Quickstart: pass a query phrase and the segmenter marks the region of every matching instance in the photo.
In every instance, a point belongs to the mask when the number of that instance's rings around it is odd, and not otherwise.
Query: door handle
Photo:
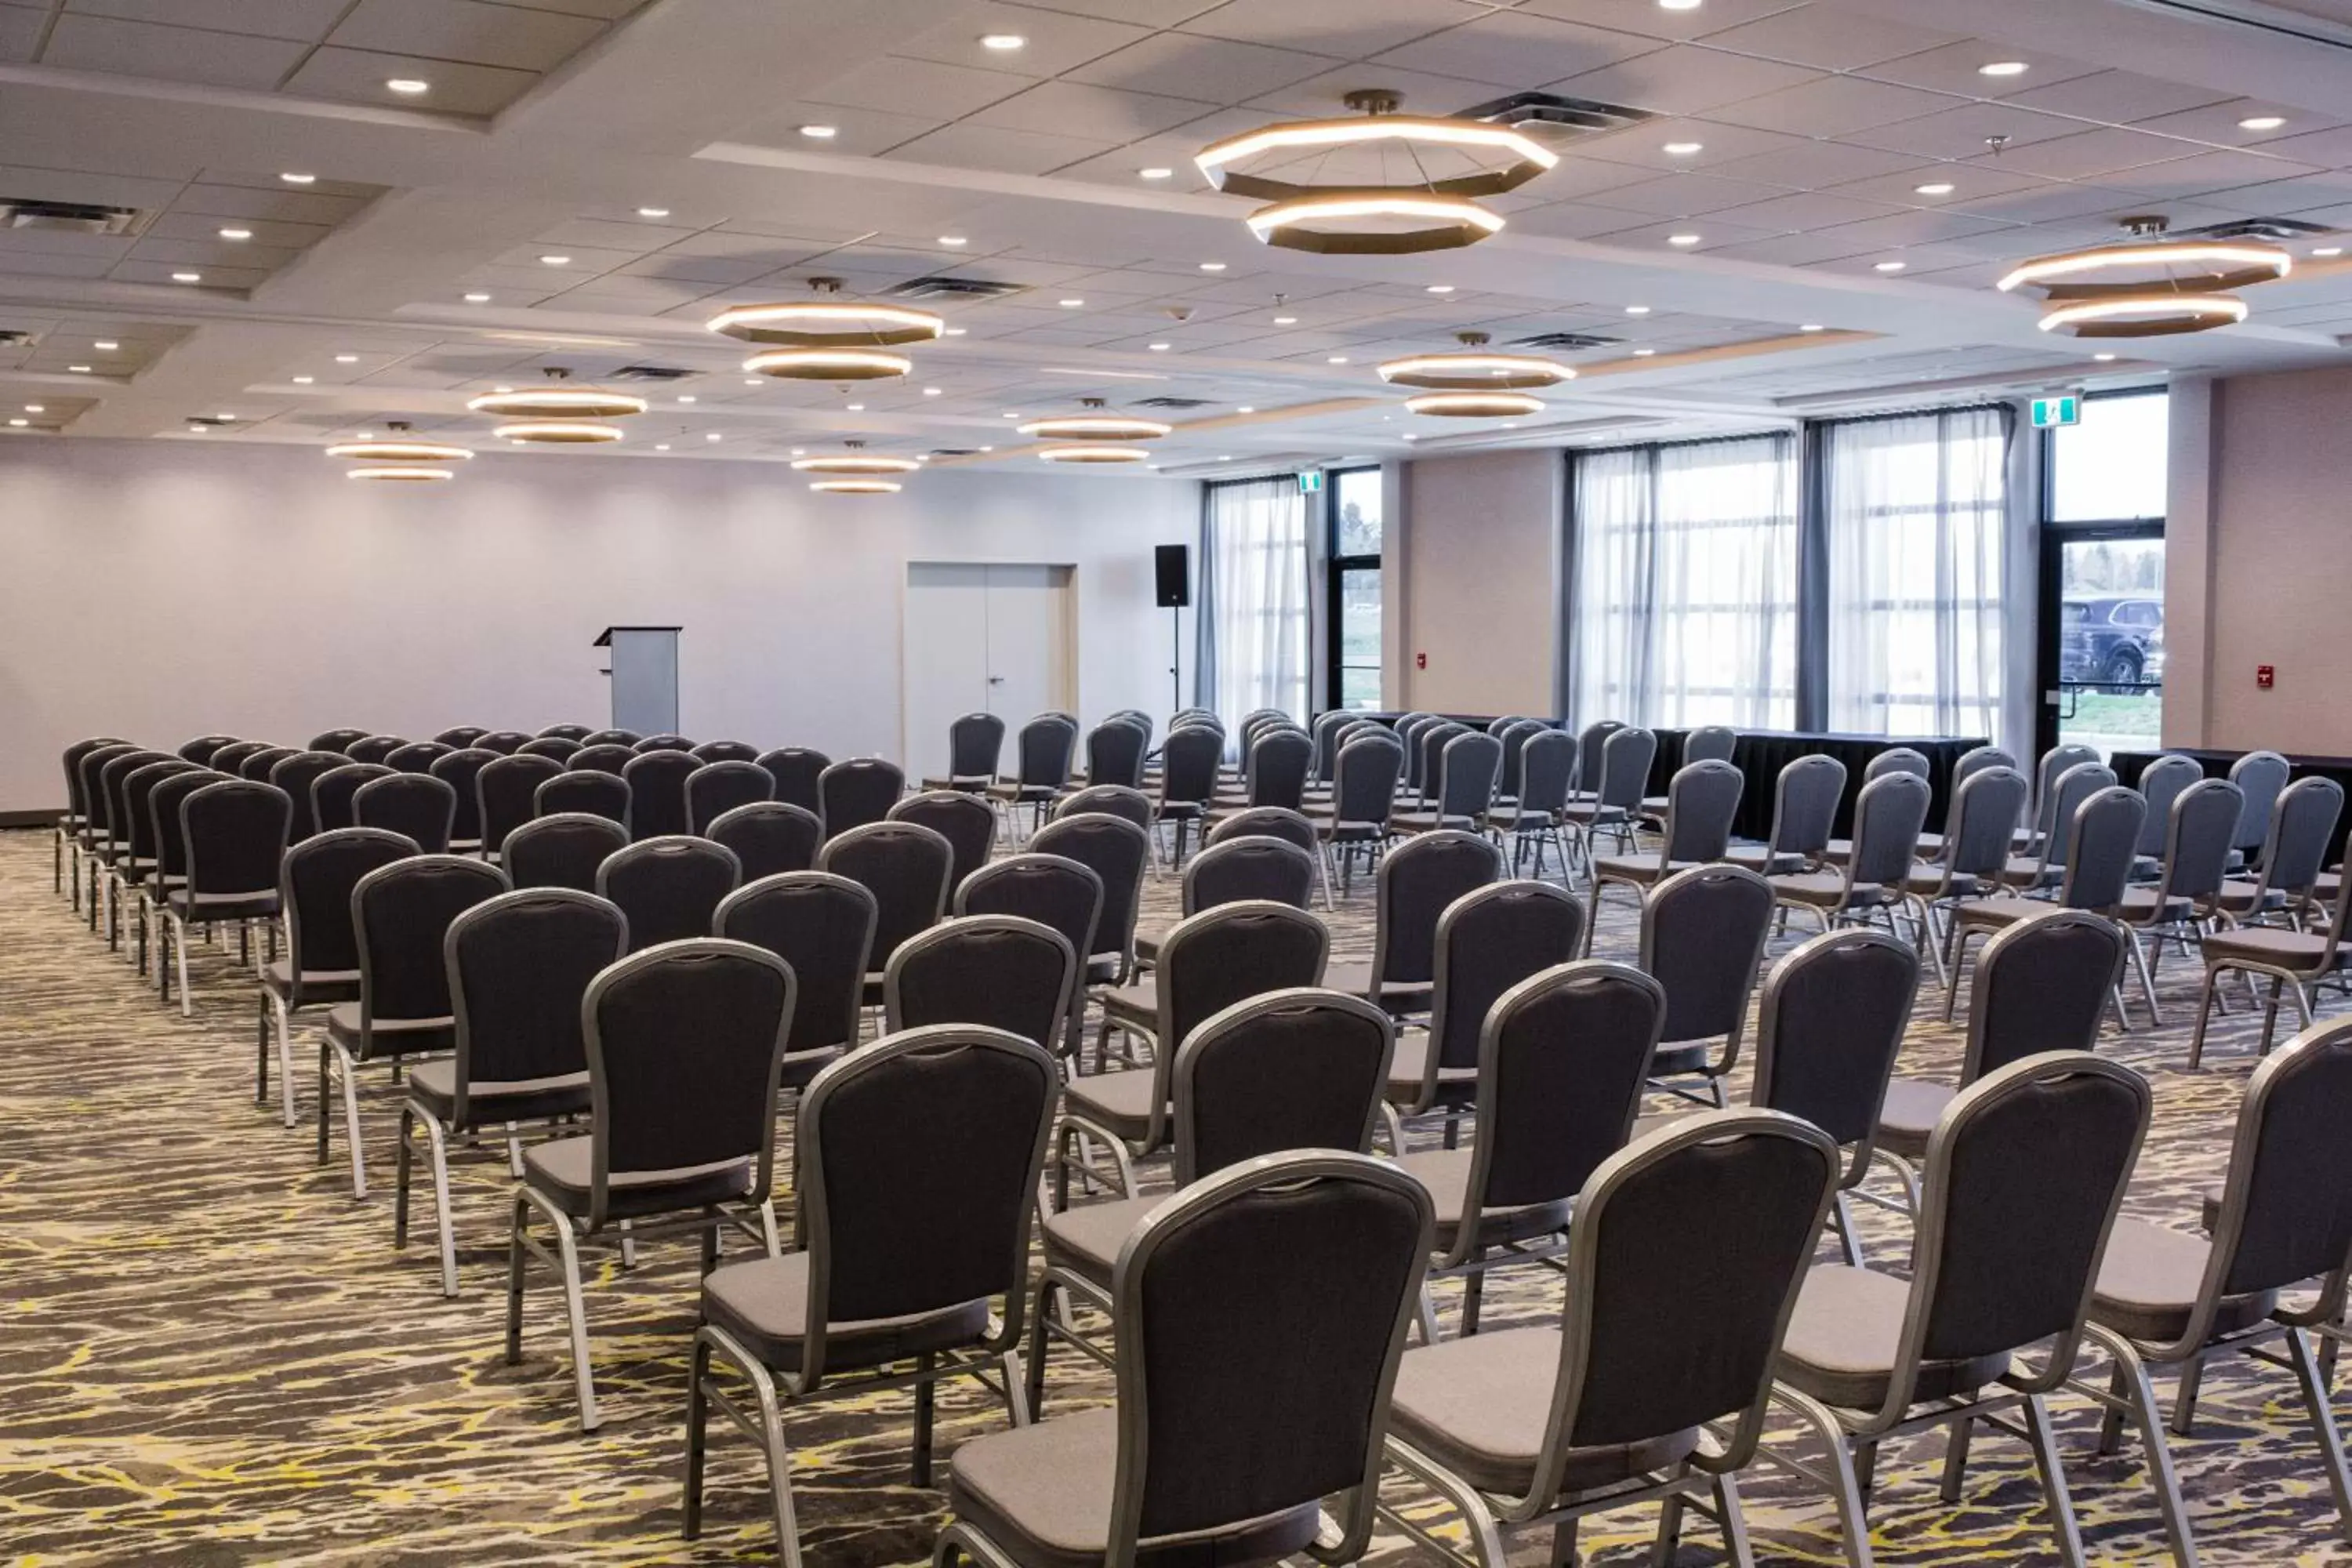
[[[1000,685],[1003,683],[1005,678],[999,676],[987,677],[989,685]]]

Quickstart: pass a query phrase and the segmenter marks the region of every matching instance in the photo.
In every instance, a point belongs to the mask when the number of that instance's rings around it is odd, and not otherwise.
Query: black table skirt
[[[2146,768],[2159,757],[2168,754],[2185,755],[2200,763],[2208,777],[2226,777],[2232,764],[2246,753],[2236,751],[2181,748],[2170,752],[2160,751],[2116,752],[2108,761],[2122,784],[2137,786]],[[2330,834],[2330,844],[2341,847],[2347,832],[2352,832],[2352,758],[2290,754],[2291,781],[2316,775],[2332,779],[2347,791],[2347,805]]]

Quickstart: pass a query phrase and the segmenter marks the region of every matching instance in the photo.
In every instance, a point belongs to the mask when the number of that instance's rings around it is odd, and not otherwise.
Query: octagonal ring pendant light
[[[2018,265],[1996,285],[2000,290],[2039,289],[2048,306],[2039,323],[2041,330],[2083,337],[2147,337],[2199,331],[2243,321],[2250,311],[2232,290],[2285,277],[2292,268],[2292,256],[2281,247],[2246,240],[2164,240],[2165,220],[2158,216],[2136,216],[2123,220],[2130,238],[2126,243],[2036,258]]]
[[[1455,335],[1463,352],[1410,356],[1383,363],[1377,367],[1382,380],[1391,384],[1434,391],[1486,392],[1549,387],[1575,378],[1573,368],[1543,357],[1487,351],[1488,334],[1467,331]]]
[[[899,483],[885,479],[862,478],[840,478],[812,482],[809,489],[820,493],[855,495],[883,495],[899,493],[903,487]]]
[[[470,399],[466,406],[473,412],[535,422],[562,422],[619,417],[645,413],[649,405],[646,400],[631,394],[596,387],[571,385],[569,370],[552,366],[546,371],[547,385],[496,392]],[[608,438],[619,439],[618,431]]]
[[[1434,391],[1409,398],[1404,406],[1414,415],[1452,417],[1510,417],[1540,412],[1546,405],[1543,401],[1521,391]]]
[[[1095,442],[1047,446],[1037,453],[1043,461],[1061,464],[1106,466],[1143,462],[1150,457],[1149,449],[1140,447]]]
[[[847,383],[890,379],[904,376],[911,371],[913,363],[903,355],[873,349],[847,348],[781,348],[760,353],[743,361],[742,371],[781,379]]]
[[[390,435],[383,438],[366,438],[329,447],[326,455],[331,458],[349,459],[370,466],[350,470],[350,477],[373,479],[425,478],[450,478],[455,476],[446,469],[435,475],[424,472],[424,468],[467,460],[476,455],[464,447],[417,439],[410,436],[411,426],[405,421],[389,422]],[[404,471],[415,465],[416,473]]]
[[[1386,89],[1361,89],[1345,95],[1355,117],[1270,125],[1213,143],[1195,155],[1196,165],[1218,189],[1268,201],[1245,220],[1258,239],[1272,246],[1327,254],[1407,254],[1468,246],[1501,229],[1505,220],[1473,199],[1509,192],[1558,164],[1558,155],[1520,131],[1483,121],[1402,115],[1399,94]]]
[[[726,310],[707,323],[709,330],[749,342],[793,349],[848,350],[886,348],[937,340],[944,331],[944,320],[934,313],[900,305],[842,300],[838,278],[819,277],[809,279],[814,297],[804,300],[744,305]]]
[[[1154,439],[1170,435],[1173,426],[1151,419],[1110,414],[1105,398],[1090,397],[1080,400],[1084,412],[1078,415],[1052,416],[1016,426],[1020,434],[1051,441],[1121,443]]]
[[[844,452],[795,458],[791,465],[794,470],[819,476],[809,487],[819,493],[866,495],[897,493],[902,487],[890,477],[915,472],[922,465],[916,459],[867,453],[863,440],[845,440]]]
[[[347,471],[346,478],[357,480],[384,482],[440,482],[453,480],[456,476],[453,469],[412,462],[403,462],[394,465],[356,467]]]

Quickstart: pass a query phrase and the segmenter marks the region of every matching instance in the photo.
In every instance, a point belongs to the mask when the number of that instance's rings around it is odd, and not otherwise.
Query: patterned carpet
[[[576,1432],[557,1293],[536,1281],[528,1305],[525,1364],[509,1369],[500,1356],[504,1168],[463,1163],[455,1169],[463,1295],[441,1299],[427,1226],[404,1254],[393,1249],[389,1184],[397,1103],[382,1089],[364,1108],[373,1195],[354,1204],[343,1164],[316,1165],[308,1130],[289,1133],[252,1100],[254,986],[228,947],[194,949],[195,1016],[159,1009],[149,988],[52,894],[47,835],[0,833],[0,1560],[20,1564],[702,1563],[775,1561],[756,1451],[716,1427],[704,1541],[678,1539],[685,1370],[695,1295],[691,1244],[648,1246],[633,1272],[597,1254],[589,1302],[606,1425],[593,1437]],[[2217,1565],[2352,1563],[2284,1373],[2233,1358],[2208,1375],[2198,1436],[2175,1445],[2206,1562]],[[814,1565],[915,1563],[928,1556],[943,1497],[906,1484],[907,1397],[880,1394],[787,1420],[804,1540]],[[2054,1562],[2038,1486],[2021,1445],[1980,1432],[1962,1507],[1937,1501],[1937,1434],[1889,1447],[1872,1510],[1878,1560],[1891,1565]],[[2133,1212],[2186,1226],[2220,1170],[2252,1057],[2247,1016],[2218,1022],[2205,1072],[2181,1072],[2196,976],[2178,963],[2159,973],[2171,1026],[2102,1043],[2154,1082],[2158,1119],[2130,1199]],[[2074,1499],[2095,1562],[2158,1562],[2165,1550],[2136,1443],[2114,1459],[2091,1456],[2097,1415],[2083,1399],[2054,1402]],[[1843,1562],[1827,1498],[1760,1466],[1742,1479],[1759,1560],[1780,1564]],[[1556,1312],[1556,1277],[1541,1269],[1497,1275],[1486,1296],[1490,1325]],[[1657,1516],[1645,1505],[1588,1521],[1583,1542],[1595,1562],[1640,1562]],[[970,1384],[942,1390],[940,1451],[1002,1421],[1002,1411]],[[1958,1060],[1958,1035],[1928,1017],[1932,984],[1901,1070],[1948,1078]],[[1053,1361],[1049,1404],[1061,1412],[1108,1399],[1108,1381],[1066,1352]],[[1333,920],[1335,958],[1369,956],[1370,898],[1362,884]],[[1720,1562],[1717,1538],[1694,1521],[1680,1562]],[[1874,1258],[1901,1259],[1888,1217],[1864,1211]],[[1174,879],[1147,887],[1146,931],[1168,922]],[[1601,956],[1631,955],[1622,901],[1598,942]],[[1373,1555],[1388,1563],[1433,1561],[1401,1540],[1382,1539]],[[1549,1534],[1515,1539],[1515,1562],[1546,1562]]]

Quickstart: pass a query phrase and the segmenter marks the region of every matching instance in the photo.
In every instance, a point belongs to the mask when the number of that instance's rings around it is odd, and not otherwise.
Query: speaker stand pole
[[[1171,664],[1170,669],[1171,679],[1171,718],[1181,710],[1181,606],[1171,606]]]

